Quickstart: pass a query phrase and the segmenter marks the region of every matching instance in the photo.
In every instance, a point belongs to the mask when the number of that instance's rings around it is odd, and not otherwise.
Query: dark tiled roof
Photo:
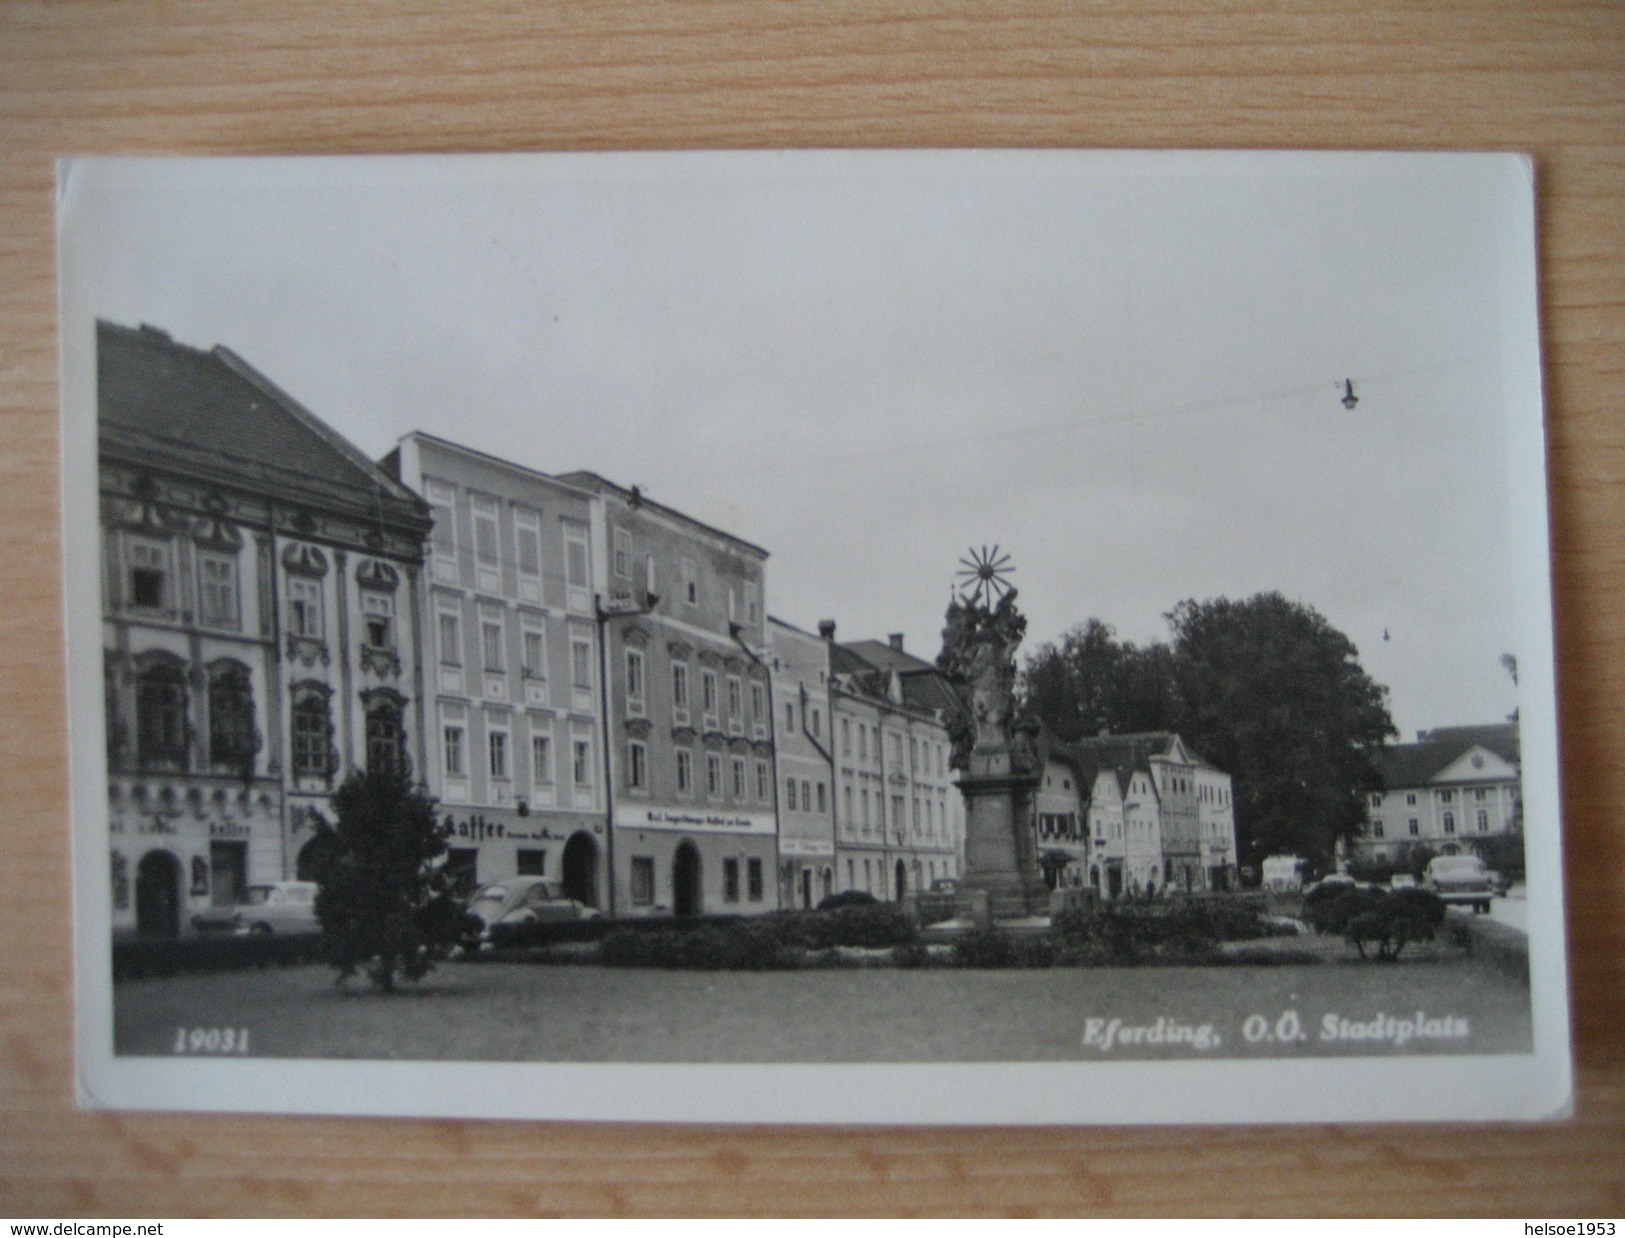
[[[1375,763],[1386,789],[1425,786],[1474,747],[1483,747],[1515,765],[1519,764],[1519,747],[1517,725],[1511,723],[1441,728],[1422,733],[1423,739],[1418,743],[1391,745],[1385,748]]]
[[[637,505],[685,524],[703,533],[722,538],[765,559],[771,552],[736,535],[696,519],[679,510],[653,500],[640,493],[637,497]],[[556,479],[572,486],[598,494],[611,494],[629,505],[633,502],[633,492],[590,470],[576,470],[556,475]]]
[[[875,668],[890,671],[908,672],[935,669],[934,665],[913,655],[894,648],[889,643],[873,640],[861,640],[844,643],[843,647]]]
[[[336,432],[230,351],[220,347],[207,352],[174,342],[165,332],[98,322],[98,393],[100,446],[104,453],[148,459],[166,467],[268,494],[364,513],[386,522],[428,527],[428,507]]]
[[[1515,722],[1446,727],[1423,732],[1419,738],[1424,742],[1437,742],[1461,746],[1462,750],[1474,744],[1480,745],[1511,763],[1518,764],[1521,758],[1519,728]]]
[[[947,711],[953,709],[958,703],[946,678],[934,669],[901,674],[902,691],[906,702],[922,709]]]

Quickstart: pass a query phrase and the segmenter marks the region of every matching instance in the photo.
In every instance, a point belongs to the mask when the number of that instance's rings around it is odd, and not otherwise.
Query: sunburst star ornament
[[[972,547],[959,561],[961,566],[956,575],[959,584],[960,596],[964,603],[992,608],[1011,590],[1010,575],[1016,569],[1008,553],[1002,553],[997,543],[990,549],[985,544],[978,548]]]

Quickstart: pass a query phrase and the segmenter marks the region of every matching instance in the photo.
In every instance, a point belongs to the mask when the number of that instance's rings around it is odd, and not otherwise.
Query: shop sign
[[[235,839],[246,839],[251,837],[251,828],[247,824],[229,821],[211,821],[209,829],[210,838]]]
[[[565,841],[576,832],[590,827],[584,825],[563,829],[553,828],[527,821],[525,828],[518,828],[511,822],[489,818],[483,814],[476,813],[460,819],[448,813],[443,817],[442,826],[449,838],[474,842],[509,840],[518,842]],[[602,825],[594,824],[589,828],[592,833],[601,835]]]
[[[615,822],[617,828],[649,829],[728,833],[771,834],[776,833],[774,817],[770,814],[742,813],[710,813],[700,810],[639,807],[621,807],[616,809]]]

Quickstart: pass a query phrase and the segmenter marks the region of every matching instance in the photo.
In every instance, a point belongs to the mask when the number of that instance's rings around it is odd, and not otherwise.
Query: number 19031
[[[211,1054],[218,1055],[233,1054],[246,1055],[249,1051],[249,1032],[247,1028],[193,1028],[177,1027],[172,1050],[174,1054]]]

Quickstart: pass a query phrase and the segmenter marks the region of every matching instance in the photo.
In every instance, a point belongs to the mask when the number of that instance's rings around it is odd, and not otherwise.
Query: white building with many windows
[[[1416,743],[1388,745],[1377,762],[1384,789],[1369,796],[1366,833],[1351,849],[1352,858],[1400,863],[1414,847],[1445,855],[1473,848],[1475,843],[1516,833],[1521,827],[1521,782],[1519,741],[1517,723],[1441,728],[1419,733]]]
[[[889,901],[930,889],[939,881],[958,879],[963,867],[964,807],[949,760],[951,746],[944,719],[952,703],[949,686],[933,664],[905,652],[903,634],[891,634],[887,641],[835,642],[835,623],[826,620],[818,626],[830,649],[830,691],[838,790],[835,812],[836,884],[839,890],[858,889]]]
[[[382,465],[427,500],[434,519],[424,587],[427,692],[432,701],[426,779],[450,833],[451,863],[463,888],[521,874],[551,878],[566,895],[595,908],[607,902],[607,871],[592,543],[596,496],[552,477],[418,431],[404,437]]]

